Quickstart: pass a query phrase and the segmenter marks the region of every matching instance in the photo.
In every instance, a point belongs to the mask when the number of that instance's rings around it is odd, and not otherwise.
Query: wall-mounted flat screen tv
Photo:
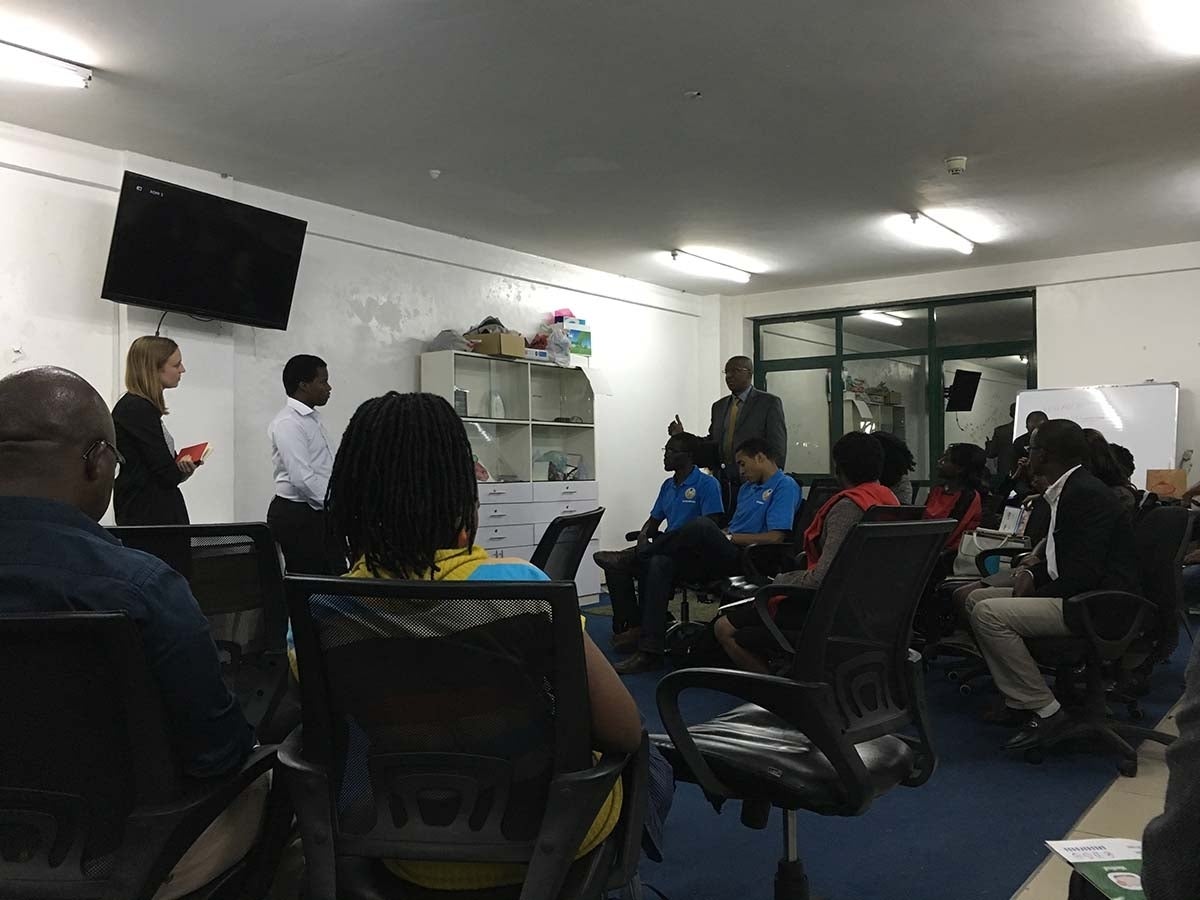
[[[123,180],[101,296],[117,302],[266,328],[286,330],[307,226],[305,221],[127,171]]]

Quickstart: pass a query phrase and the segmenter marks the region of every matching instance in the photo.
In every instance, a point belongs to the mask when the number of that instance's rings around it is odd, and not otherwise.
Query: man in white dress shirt
[[[297,355],[289,360],[283,369],[283,384],[289,400],[269,425],[268,434],[272,445],[275,497],[270,505],[267,519],[276,540],[282,548],[288,573],[340,575],[346,572],[344,553],[328,535],[324,506],[334,455],[317,409],[328,402],[331,392],[326,363],[317,356]]]

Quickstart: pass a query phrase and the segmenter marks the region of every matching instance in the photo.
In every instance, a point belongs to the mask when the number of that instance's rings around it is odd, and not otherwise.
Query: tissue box
[[[570,317],[562,317],[562,324],[571,344],[571,353],[580,355],[587,356],[592,356],[591,329],[585,319]]]
[[[517,334],[508,334],[490,333],[488,334],[466,334],[466,338],[471,341],[478,342],[474,348],[474,352],[487,355],[525,358],[525,343],[523,337]]]

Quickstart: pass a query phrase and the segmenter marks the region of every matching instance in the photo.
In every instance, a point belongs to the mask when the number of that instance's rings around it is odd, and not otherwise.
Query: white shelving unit
[[[594,394],[586,374],[581,369],[560,367],[549,363],[448,350],[421,354],[421,389],[445,397],[462,416],[478,467],[480,515],[477,543],[493,555],[529,559],[550,522],[558,516],[588,511],[598,506],[595,454]],[[601,572],[591,558],[600,543],[594,538],[575,578],[578,594],[585,603],[600,593]]]

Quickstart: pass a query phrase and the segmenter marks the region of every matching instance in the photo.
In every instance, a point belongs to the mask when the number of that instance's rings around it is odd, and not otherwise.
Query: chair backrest
[[[1148,506],[1139,510],[1134,530],[1134,536],[1143,596],[1155,603],[1158,609],[1157,622],[1153,632],[1158,649],[1155,655],[1163,659],[1172,653],[1178,641],[1178,616],[1183,602],[1182,561],[1191,537],[1195,513],[1180,506]]]
[[[836,479],[815,479],[809,488],[808,493],[798,510],[794,521],[793,532],[793,541],[801,542],[804,533],[822,506],[838,493],[841,489]]]
[[[591,768],[591,729],[578,602],[574,584],[559,582],[422,582],[361,579],[299,578],[286,578],[300,675],[304,723],[303,754],[308,761],[327,767],[335,847],[339,855],[430,860],[528,861],[533,852],[552,776]]]
[[[531,564],[540,569],[553,581],[574,581],[580,564],[605,510],[601,507],[587,512],[556,517],[547,527],[530,560]]]
[[[0,614],[0,897],[131,898],[154,857],[123,850],[128,816],[137,806],[165,804],[177,795],[180,781],[166,732],[160,694],[145,660],[137,627],[124,613],[90,613]],[[144,862],[142,873],[129,870]]]
[[[920,506],[889,506],[877,505],[869,508],[865,511],[861,521],[866,523],[877,522],[896,522],[919,521],[924,517],[924,508]]]
[[[882,523],[861,523],[855,526],[842,544],[817,593],[796,646],[791,676],[797,680],[831,684],[847,737],[855,743],[900,730],[911,721],[910,699],[905,685],[913,617],[948,534],[955,528],[954,520],[923,520]]]
[[[266,523],[236,523],[204,525],[113,527],[108,530],[126,546],[158,557],[185,576],[209,626],[220,655],[223,677],[230,690],[237,696],[247,719],[257,730],[271,713],[281,691],[286,689],[287,612],[279,551]],[[278,739],[284,735],[260,735],[260,739]]]

